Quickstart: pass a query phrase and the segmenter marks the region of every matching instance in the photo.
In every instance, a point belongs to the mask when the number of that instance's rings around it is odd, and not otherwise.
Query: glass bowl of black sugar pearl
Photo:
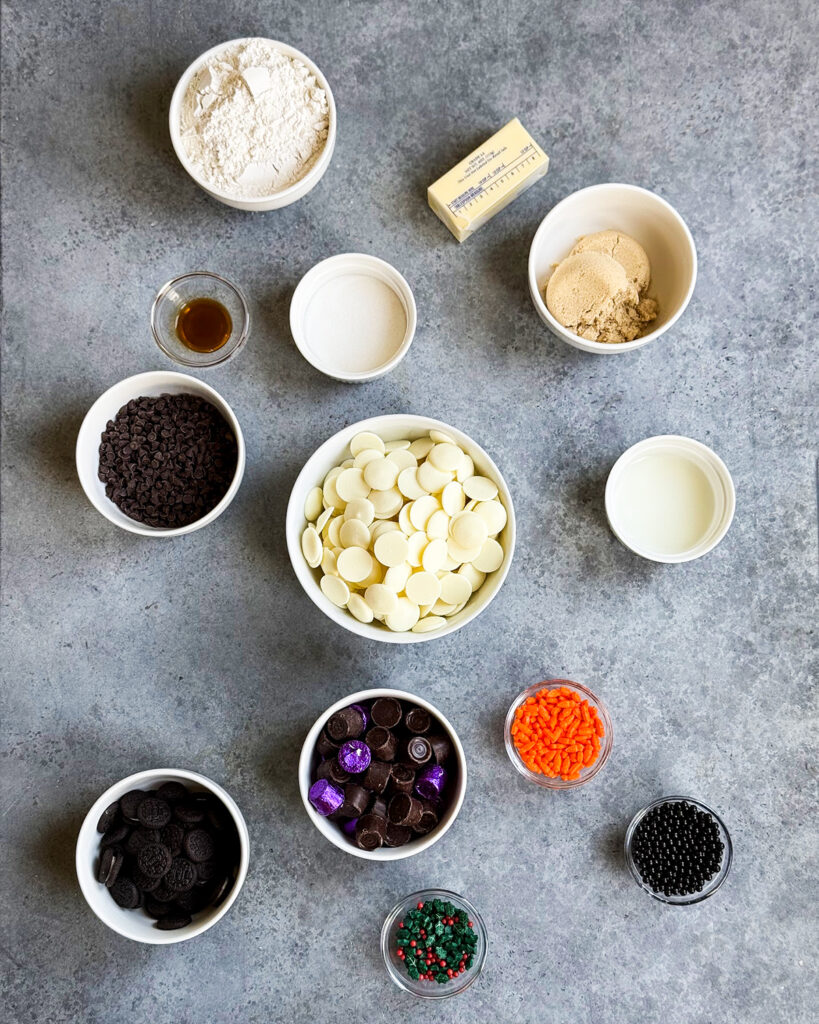
[[[625,856],[630,872],[640,887],[656,900],[673,905],[691,905],[705,900],[718,890],[730,871],[733,854],[731,839],[726,827],[716,812],[697,800],[680,796],[670,796],[658,799],[637,813],[627,829],[625,840]]]
[[[396,986],[417,997],[431,999],[443,999],[462,993],[475,982],[484,968],[488,946],[486,926],[476,908],[465,898],[453,892],[439,889],[425,889],[405,897],[387,915],[381,931],[381,949],[386,969]]]

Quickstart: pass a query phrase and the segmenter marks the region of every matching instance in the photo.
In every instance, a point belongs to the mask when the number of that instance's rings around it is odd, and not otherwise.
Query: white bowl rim
[[[684,435],[665,434],[651,436],[636,443],[624,451],[613,465],[607,478],[604,501],[608,523],[616,538],[628,549],[647,560],[667,564],[679,564],[697,559],[712,551],[724,538],[733,522],[736,506],[736,496],[734,483],[726,464],[716,452],[704,443]],[[683,449],[687,448],[699,454],[711,465],[723,486],[725,505],[721,524],[707,544],[699,544],[688,550],[675,555],[662,555],[639,546],[626,539],[615,523],[613,495],[615,487],[625,465],[647,450],[669,444],[673,444]]]
[[[433,704],[414,694],[399,689],[379,687],[358,691],[337,701],[318,717],[305,738],[299,758],[298,775],[299,791],[308,816],[321,834],[343,852],[365,860],[386,862],[404,859],[422,852],[435,844],[450,828],[460,812],[465,796],[467,785],[467,765],[465,753],[459,737],[451,723]],[[419,837],[400,847],[382,847],[374,851],[365,851],[355,846],[333,823],[329,823],[314,810],[308,799],[310,785],[311,765],[317,740],[322,728],[331,715],[345,707],[366,700],[373,700],[383,696],[388,696],[416,704],[433,714],[446,729],[452,741],[459,769],[459,779],[457,793],[448,813],[448,818],[444,825],[439,824],[431,833]]]
[[[294,343],[305,360],[320,372],[334,379],[352,383],[361,383],[381,377],[396,367],[406,355],[413,341],[417,325],[417,309],[414,294],[404,275],[391,263],[372,254],[360,252],[343,252],[326,258],[313,265],[300,279],[293,293],[289,310],[289,324]],[[399,295],[405,308],[407,324],[403,340],[393,355],[387,361],[370,370],[347,372],[322,364],[315,359],[309,348],[300,323],[295,318],[295,307],[301,296],[321,273],[338,264],[341,268],[350,260],[363,261],[380,270],[390,279],[389,284]]]
[[[172,95],[169,110],[169,127],[172,145],[179,162],[192,179],[206,192],[216,198],[229,201],[240,201],[250,204],[259,204],[290,197],[307,183],[312,182],[303,191],[308,193],[322,176],[326,168],[324,157],[327,152],[332,153],[334,147],[337,128],[337,112],[332,90],[324,74],[315,62],[300,50],[290,44],[263,36],[250,35],[238,37],[218,44],[203,52],[189,64],[180,77]],[[288,56],[303,61],[318,80],[327,97],[328,103],[328,134],[320,155],[307,173],[292,184],[281,190],[260,196],[243,197],[218,188],[203,180],[196,172],[183,150],[179,125],[182,102],[190,80],[202,64],[226,48],[248,42],[254,39],[259,39],[271,44]]]
[[[237,898],[245,882],[249,864],[249,834],[245,820],[237,804],[224,788],[202,774],[184,769],[168,768],[143,770],[126,777],[113,784],[95,801],[85,817],[79,831],[75,851],[75,867],[80,888],[89,908],[100,921],[116,933],[127,939],[149,945],[168,945],[188,940],[209,930],[226,914]],[[94,876],[93,861],[89,863],[81,851],[82,842],[90,835],[90,844],[93,851],[94,837],[101,838],[96,827],[102,813],[113,800],[112,793],[121,789],[126,792],[143,784],[160,782],[167,777],[195,783],[219,798],[230,814],[237,831],[240,847],[240,861],[234,885],[225,901],[206,919],[174,931],[162,931],[154,928],[155,935],[138,936],[127,933],[105,918],[97,909],[94,898],[100,890],[100,884]]]
[[[339,625],[361,637],[387,643],[400,644],[421,643],[448,635],[465,626],[485,610],[495,598],[505,582],[513,559],[516,540],[516,523],[511,491],[496,464],[484,449],[468,435],[452,425],[423,415],[398,413],[372,417],[343,427],[319,446],[308,459],[293,484],[285,517],[285,529],[288,552],[294,571],[306,594],[321,611]],[[303,508],[296,508],[297,493],[309,478],[307,470],[313,460],[326,451],[338,448],[338,434],[354,434],[367,429],[377,433],[377,425],[394,420],[413,421],[407,429],[448,431],[467,439],[468,443],[479,451],[494,474],[507,511],[507,541],[504,551],[504,561],[492,576],[494,588],[485,603],[474,609],[462,620],[456,623],[452,622],[438,630],[427,633],[393,632],[360,622],[344,609],[335,605],[325,597],[304,558],[301,548],[301,537],[304,521]],[[287,523],[298,514],[300,526],[297,535],[292,535]],[[318,486],[317,480],[310,486]],[[460,614],[467,610],[468,604]]]
[[[135,374],[112,385],[96,399],[85,415],[79,430],[75,447],[75,459],[80,485],[91,504],[112,524],[131,533],[149,537],[176,537],[195,532],[212,522],[221,515],[234,499],[243,478],[246,459],[245,442],[239,421],[229,403],[210,385],[188,374],[173,370],[157,370]],[[86,488],[80,466],[81,453],[88,442],[89,423],[93,413],[103,404],[113,390],[127,384],[134,386],[137,382],[150,386],[172,383],[191,385],[217,400],[213,404],[227,419],[237,441],[237,465],[231,485],[221,500],[212,510],[195,522],[182,527],[168,528],[151,527],[136,521],[121,522],[113,518],[105,504],[98,500],[98,496]],[[95,447],[100,443],[96,439]]]
[[[697,252],[692,234],[681,214],[663,197],[649,189],[629,183],[607,182],[588,186],[567,195],[550,209],[538,226],[530,246],[528,264],[528,281],[531,298],[542,319],[546,320],[556,334],[569,343],[563,336],[567,335],[578,342],[577,347],[584,351],[602,354],[615,354],[633,351],[657,339],[674,325],[688,306],[696,285],[698,270]],[[685,295],[674,315],[654,331],[628,342],[612,344],[582,338],[562,325],[553,317],[539,291],[534,268],[534,256],[541,234],[547,233],[549,219],[566,204],[580,196],[597,191],[605,191],[622,188],[649,197],[666,208],[681,228],[688,243],[692,260],[691,279]]]

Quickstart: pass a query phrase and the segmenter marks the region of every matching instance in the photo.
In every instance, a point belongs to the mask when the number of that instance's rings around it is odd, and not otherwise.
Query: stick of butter
[[[549,163],[548,157],[523,127],[517,117],[515,118],[429,187],[427,196],[429,205],[460,243],[464,240],[529,187],[546,174]]]

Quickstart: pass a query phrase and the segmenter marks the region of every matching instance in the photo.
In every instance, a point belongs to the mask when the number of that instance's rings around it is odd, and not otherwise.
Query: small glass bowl
[[[158,292],[151,309],[151,329],[157,345],[170,359],[183,366],[201,368],[216,366],[227,361],[242,347],[248,335],[250,324],[249,310],[244,296],[239,288],[217,274],[205,271],[196,271],[175,278],[165,284]],[[176,326],[178,315],[185,305],[193,300],[204,298],[212,299],[222,304],[230,315],[232,327],[230,337],[220,348],[211,352],[197,352],[184,345],[177,335]]]
[[[633,877],[639,886],[653,898],[663,903],[681,906],[699,903],[711,896],[719,889],[728,875],[732,864],[733,854],[732,842],[726,826],[714,810],[696,799],[680,796],[667,796],[656,800],[639,811],[630,822],[625,837],[624,850],[626,862]],[[700,892],[688,895],[674,896],[667,896],[650,888],[644,881],[634,860],[632,847],[634,834],[639,823],[649,811],[663,804],[672,802],[686,802],[711,815],[718,825],[720,838],[724,845],[722,862],[718,871]]]
[[[504,740],[508,756],[516,769],[523,777],[544,788],[556,790],[568,790],[584,785],[597,775],[610,756],[613,744],[613,728],[611,718],[605,705],[592,691],[582,684],[564,679],[549,679],[529,687],[516,697],[510,707],[506,717],[504,729]],[[567,687],[578,693],[594,707],[604,727],[605,733],[602,739],[599,754],[595,762],[587,768],[583,769],[577,779],[567,781],[559,777],[553,778],[531,771],[524,763],[515,746],[511,730],[515,720],[515,712],[523,702],[543,688]]]
[[[386,968],[393,982],[400,988],[418,997],[428,999],[444,999],[461,993],[471,986],[481,974],[485,964],[488,946],[486,927],[480,915],[471,903],[456,893],[447,890],[429,889],[413,893],[403,899],[387,915],[381,930],[381,951]],[[478,939],[472,967],[463,974],[443,984],[432,981],[416,981],[409,977],[401,960],[396,954],[396,940],[399,930],[398,925],[406,913],[415,908],[418,902],[437,899],[452,903],[471,920]]]

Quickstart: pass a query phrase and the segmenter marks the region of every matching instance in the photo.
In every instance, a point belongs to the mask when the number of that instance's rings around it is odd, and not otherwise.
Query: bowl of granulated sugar
[[[180,163],[197,184],[213,198],[229,206],[250,211],[264,211],[286,206],[305,196],[322,178],[331,160],[335,144],[337,119],[333,93],[321,70],[305,55],[286,43],[258,37],[231,40],[210,49],[195,60],[181,76],[172,96],[169,117],[171,141]]]

